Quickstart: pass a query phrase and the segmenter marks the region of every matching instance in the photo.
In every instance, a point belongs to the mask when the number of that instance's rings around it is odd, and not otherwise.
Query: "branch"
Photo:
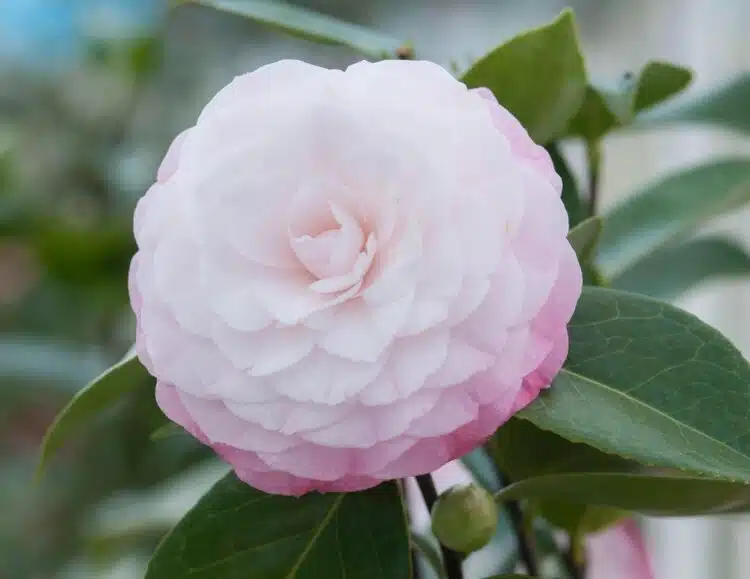
[[[517,538],[520,557],[525,566],[528,573],[531,577],[540,577],[536,550],[536,542],[533,536],[529,531],[525,523],[522,510],[518,501],[512,500],[505,503]]]
[[[586,143],[586,150],[589,180],[588,195],[589,202],[588,207],[588,217],[596,215],[598,208],[598,201],[600,186],[601,148],[599,141],[591,141]]]

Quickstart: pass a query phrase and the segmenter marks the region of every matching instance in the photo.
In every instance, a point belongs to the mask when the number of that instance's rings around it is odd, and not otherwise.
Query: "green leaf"
[[[172,436],[180,434],[185,434],[186,431],[180,426],[174,423],[169,422],[156,429],[151,433],[150,438],[152,441],[156,441],[171,437]]]
[[[411,576],[408,527],[397,483],[391,482],[364,492],[340,494],[311,493],[298,498],[265,494],[249,486],[230,474],[217,483],[197,504],[160,544],[149,565],[145,579],[215,579],[221,577],[252,577],[256,579],[283,579],[319,577],[334,579],[407,579]]]
[[[485,449],[480,447],[461,458],[462,463],[470,472],[475,480],[486,489],[492,492],[497,491],[502,486],[492,460]]]
[[[523,33],[498,47],[478,61],[466,72],[462,79],[469,88],[486,87],[492,91],[500,103],[516,116],[534,140],[540,143],[546,143],[563,134],[570,121],[577,113],[583,101],[586,88],[586,74],[575,27],[574,16],[571,10],[564,10],[559,17],[549,24]]]
[[[581,199],[579,188],[575,178],[567,163],[561,153],[557,143],[550,143],[545,147],[553,163],[555,170],[562,180],[562,200],[568,214],[569,222],[571,227],[575,226],[585,218],[585,214]]]
[[[346,46],[372,58],[379,59],[395,56],[406,47],[405,43],[357,25],[340,21],[332,17],[312,11],[308,9],[277,0],[185,0],[232,13],[246,17],[259,23],[314,42]]]
[[[582,502],[571,502],[567,500],[551,499],[534,499],[535,512],[553,525],[566,531],[573,536],[581,536],[602,531],[629,516],[632,512],[617,508],[590,504]]]
[[[584,444],[571,442],[551,432],[542,430],[527,420],[512,418],[499,429],[488,444],[493,457],[503,473],[507,474],[511,481],[516,482],[529,478],[545,475],[575,472],[606,472],[610,471],[627,472],[641,469],[640,465],[614,455],[610,455]],[[595,532],[622,518],[622,511],[585,504],[564,502],[558,500],[546,499],[535,503],[535,511],[553,524],[574,534]]]
[[[499,492],[498,497],[532,500],[536,507],[536,512],[555,525],[575,534],[596,532],[619,520],[632,510],[659,515],[683,515],[727,511],[750,502],[750,485],[646,468],[639,464],[615,455],[606,454],[588,445],[571,442],[551,432],[542,430],[527,420],[513,418],[499,429],[491,441],[493,455],[503,471],[515,482]]]
[[[99,413],[116,403],[127,393],[148,384],[148,373],[138,360],[132,349],[121,361],[107,370],[77,393],[64,409],[60,412],[46,433],[42,443],[37,475],[41,475],[48,461],[69,437]]]
[[[648,187],[604,216],[604,229],[600,240],[597,263],[606,277],[612,278],[673,239],[694,229],[709,219],[737,208],[750,201],[750,159],[730,159],[699,166],[671,175]]]
[[[636,77],[626,74],[620,80],[617,87],[588,86],[583,103],[576,117],[572,120],[568,131],[570,135],[580,136],[589,141],[596,141],[612,130],[632,123],[637,113],[669,98],[686,88],[692,77],[691,71],[685,68],[659,61],[648,62]]]
[[[508,475],[511,481],[516,482],[523,479],[535,476],[565,472],[583,472],[594,471],[601,472],[630,470],[639,466],[619,456],[605,453],[585,444],[572,442],[549,431],[543,430],[527,420],[512,418],[496,431],[488,445],[492,456],[502,472]]]
[[[705,237],[661,248],[634,264],[611,280],[611,286],[618,289],[640,293],[659,299],[670,301],[679,297],[693,286],[712,279],[745,276],[750,274],[750,256],[745,249],[732,241],[717,237]]]
[[[585,287],[569,327],[570,347],[567,361],[550,388],[517,415],[570,441],[585,443],[597,449],[648,465],[686,470],[695,473],[741,481],[750,481],[750,430],[747,419],[750,414],[750,368],[740,352],[718,332],[687,312],[649,298],[608,289]]]
[[[603,223],[602,218],[598,216],[588,218],[581,222],[570,230],[567,237],[577,256],[580,263],[585,263],[589,261],[593,254],[602,232]]]
[[[750,72],[738,76],[722,86],[696,98],[683,100],[673,106],[660,107],[652,112],[644,115],[638,122],[639,127],[680,124],[684,123],[716,126],[733,131],[750,133],[750,111],[747,106],[750,101]]]
[[[517,499],[563,499],[568,501],[602,505],[657,516],[684,516],[714,514],[731,511],[750,502],[750,485],[715,479],[678,475],[663,475],[628,473],[572,473],[534,477],[512,484],[495,495],[498,501]]]
[[[635,113],[645,110],[670,98],[687,88],[692,79],[692,73],[689,69],[669,63],[658,61],[653,61],[646,64],[641,72],[635,89],[633,109]]]

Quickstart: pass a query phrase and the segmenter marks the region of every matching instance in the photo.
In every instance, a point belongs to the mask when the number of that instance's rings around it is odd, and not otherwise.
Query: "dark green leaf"
[[[653,61],[646,64],[641,72],[635,89],[633,109],[635,113],[645,110],[672,97],[686,88],[692,80],[692,72],[686,68],[661,61]]]
[[[611,94],[602,88],[587,86],[583,103],[577,115],[571,122],[567,133],[572,136],[580,136],[589,141],[596,141],[622,122],[612,109],[607,97]]]
[[[676,245],[661,248],[634,264],[610,281],[613,288],[640,293],[664,300],[673,300],[679,297],[690,288],[704,281],[719,278],[744,276],[750,274],[750,255],[735,242],[717,237],[711,237],[692,240]]]
[[[603,505],[650,515],[683,516],[712,514],[731,511],[739,506],[750,503],[750,486],[746,484],[691,476],[623,473],[575,473],[533,477],[506,487],[496,495],[498,500],[525,499],[560,499],[597,505]]]
[[[631,123],[637,113],[669,98],[686,88],[693,76],[688,69],[659,61],[653,61],[646,64],[637,76],[626,75],[621,78],[617,87],[611,88],[596,86],[588,86],[581,110],[571,122],[568,134],[582,137],[590,141],[596,141],[615,128],[625,126]]]
[[[737,208],[750,201],[750,159],[732,159],[699,166],[671,175],[652,185],[618,206],[604,217],[604,229],[600,240],[597,263],[605,276],[611,278],[676,237],[692,230],[709,219]]]
[[[568,239],[576,254],[580,263],[585,263],[589,261],[595,249],[602,232],[602,227],[603,223],[601,217],[595,216],[586,219],[571,229],[568,234]]]
[[[392,57],[406,45],[402,42],[360,26],[340,21],[332,17],[312,11],[303,7],[276,0],[186,0],[246,17],[262,24],[314,42],[346,46],[375,59]]]
[[[555,143],[550,143],[545,147],[549,154],[555,169],[562,181],[562,200],[568,214],[569,222],[571,228],[584,219],[585,215],[577,182],[567,163],[559,150],[559,146]]]
[[[568,500],[537,498],[533,500],[534,512],[556,527],[562,529],[575,536],[582,536],[601,531],[628,517],[632,513],[622,509],[579,502],[572,502]]]
[[[514,482],[537,476],[576,472],[625,472],[640,470],[641,466],[614,455],[609,455],[584,444],[571,442],[551,432],[541,430],[529,421],[513,418],[498,430],[488,445],[498,466]],[[552,523],[573,533],[587,533],[596,531],[623,517],[623,512],[584,504],[545,499],[536,502],[535,511]]]
[[[470,87],[487,87],[492,91],[500,103],[516,116],[536,142],[545,143],[564,133],[570,121],[577,113],[583,101],[586,88],[586,74],[576,32],[573,12],[566,10],[550,24],[523,33],[498,47],[478,61],[465,74],[462,80]]]
[[[527,420],[512,418],[497,431],[488,445],[494,459],[503,473],[507,474],[513,482],[530,477],[556,473],[621,471],[637,468],[635,464],[621,457],[605,453],[585,444],[572,442],[549,431],[543,430]]]
[[[230,474],[215,485],[183,519],[163,541],[150,562],[145,579],[216,579],[220,577],[252,577],[256,579],[307,579],[315,577],[337,579],[407,579],[411,576],[408,532],[405,513],[397,483],[391,482],[364,492],[341,494],[307,494],[300,498],[265,494],[250,487]]]
[[[570,325],[570,349],[566,364],[550,388],[518,415],[573,442],[581,442],[603,451],[645,464],[742,481],[750,481],[750,430],[747,419],[750,414],[750,367],[739,351],[718,332],[690,314],[650,298],[607,289],[586,287]]]
[[[119,401],[126,393],[149,384],[148,373],[138,360],[135,354],[132,350],[118,363],[110,368],[79,391],[57,417],[47,431],[42,443],[38,471],[41,474],[50,458],[72,434],[105,409]]]
[[[150,439],[154,441],[160,440],[179,434],[184,434],[185,430],[177,424],[173,423],[166,423],[155,430],[150,434]]]
[[[722,86],[696,98],[681,101],[673,106],[660,107],[652,112],[644,115],[639,121],[638,126],[646,127],[666,124],[670,125],[684,123],[712,125],[738,132],[750,132],[750,110],[747,105],[750,100],[750,73],[744,73]]]

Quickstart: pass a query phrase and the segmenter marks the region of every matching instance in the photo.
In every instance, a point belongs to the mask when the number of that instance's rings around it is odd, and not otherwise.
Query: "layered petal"
[[[195,125],[175,139],[152,186],[138,204],[133,224],[139,249],[131,265],[128,285],[137,322],[137,353],[150,372],[158,378],[157,400],[163,412],[231,464],[241,479],[266,492],[295,495],[311,491],[351,491],[372,487],[382,481],[432,471],[478,446],[515,412],[548,387],[567,355],[567,325],[581,290],[581,271],[567,240],[568,223],[551,160],[513,117],[485,93],[471,91],[435,64],[416,61],[363,62],[337,72],[294,61],[281,61],[235,79],[205,107]]]

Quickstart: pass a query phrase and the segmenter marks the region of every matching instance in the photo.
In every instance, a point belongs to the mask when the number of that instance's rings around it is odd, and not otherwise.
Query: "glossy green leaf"
[[[595,249],[602,232],[603,223],[602,218],[598,216],[594,216],[584,220],[570,230],[567,237],[577,256],[580,263],[585,263],[589,261]]]
[[[578,185],[574,176],[561,152],[557,143],[550,143],[545,147],[553,163],[555,170],[560,177],[562,182],[562,200],[568,214],[569,222],[571,227],[575,226],[585,218],[585,214]]]
[[[750,159],[731,159],[694,167],[669,176],[646,188],[621,204],[604,216],[604,228],[598,247],[597,263],[606,277],[612,278],[676,237],[692,230],[711,218],[735,209],[750,201]]]
[[[246,17],[259,23],[314,42],[346,46],[372,58],[379,59],[392,57],[405,47],[405,43],[358,25],[344,22],[323,14],[315,12],[303,7],[276,0],[185,0],[185,2],[193,2]]]
[[[138,360],[135,354],[132,350],[119,362],[110,368],[79,391],[62,411],[58,415],[47,431],[42,443],[38,471],[41,475],[48,461],[70,436],[97,415],[120,400],[126,393],[149,384],[148,373]]]
[[[586,74],[578,40],[572,11],[566,9],[558,18],[549,24],[523,33],[496,48],[474,64],[461,79],[470,87],[487,87],[492,91],[500,103],[514,114],[525,127],[534,140],[540,143],[546,143],[563,134],[582,104],[586,88]]]
[[[572,442],[552,432],[543,430],[527,420],[517,418],[513,418],[500,427],[488,444],[492,456],[500,469],[514,482],[530,477],[556,473],[624,471],[639,468],[637,464],[618,456],[605,453],[585,444]]]
[[[717,237],[707,237],[661,248],[634,264],[611,280],[611,287],[648,295],[655,298],[669,301],[680,297],[684,292],[697,285],[708,280],[750,275],[750,256],[744,248],[732,241]]]
[[[673,106],[660,107],[652,112],[644,115],[639,121],[638,126],[644,127],[679,124],[683,123],[715,126],[734,131],[746,133],[750,133],[750,110],[747,105],[750,100],[750,73],[743,73],[722,86],[695,98],[683,100]]]
[[[408,531],[405,513],[397,483],[391,482],[364,492],[340,494],[308,494],[298,498],[265,494],[254,489],[230,474],[216,484],[166,537],[152,557],[145,579],[209,579],[250,576],[254,579],[303,579],[317,577],[336,579],[408,579],[411,575]]]
[[[574,533],[589,533],[598,531],[621,519],[631,510],[660,515],[700,514],[729,510],[750,501],[750,485],[682,474],[675,475],[661,470],[647,468],[618,456],[606,454],[588,445],[571,442],[551,432],[542,430],[527,420],[514,418],[500,428],[492,440],[493,455],[503,470],[509,474],[514,483],[499,493],[502,497],[533,500],[536,512],[555,525]],[[592,494],[592,487],[598,487]]]
[[[512,484],[495,495],[501,501],[516,499],[563,499],[569,501],[608,506],[650,515],[683,516],[713,514],[731,511],[739,506],[750,503],[750,485],[715,479],[677,475],[663,475],[624,473],[572,473],[534,477]]]
[[[650,298],[613,290],[586,287],[569,326],[570,348],[567,361],[550,388],[519,413],[520,417],[569,440],[584,443],[597,449],[648,465],[681,469],[731,480],[750,481],[750,429],[747,419],[750,414],[750,367],[739,351],[717,331],[690,314]]]
[[[498,466],[513,482],[544,475],[577,472],[626,472],[641,470],[640,465],[614,455],[610,455],[584,444],[571,442],[551,432],[542,430],[527,420],[512,418],[497,431],[488,445]],[[624,517],[622,511],[579,503],[564,502],[556,498],[535,501],[535,512],[553,524],[572,533],[586,533],[595,532]]]
[[[581,109],[571,122],[568,133],[582,137],[590,141],[596,141],[613,129],[631,124],[638,112],[651,107],[673,96],[686,88],[690,82],[692,75],[690,71],[682,67],[658,61],[653,61],[646,64],[637,76],[628,74],[623,76],[616,87],[608,88],[597,86],[588,86]]]

